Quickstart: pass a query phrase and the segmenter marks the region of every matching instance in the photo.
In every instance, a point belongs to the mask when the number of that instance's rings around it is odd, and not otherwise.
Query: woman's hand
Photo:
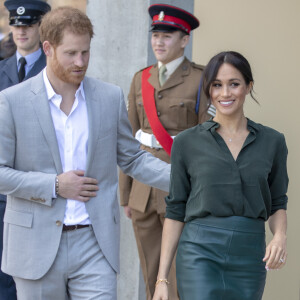
[[[264,262],[266,262],[266,268],[267,270],[274,269],[280,269],[285,265],[287,257],[286,244],[286,236],[284,235],[275,235],[271,241],[268,245],[266,249],[265,257],[263,259]]]
[[[152,299],[153,300],[168,300],[168,287],[166,282],[159,282],[156,286],[154,295]]]
[[[269,225],[270,229],[273,234],[273,238],[266,248],[266,252],[263,261],[266,262],[266,270],[275,269],[280,269],[285,265],[287,257],[286,243],[287,237],[286,239],[287,223],[287,217],[285,209],[280,209],[273,214],[269,219]]]

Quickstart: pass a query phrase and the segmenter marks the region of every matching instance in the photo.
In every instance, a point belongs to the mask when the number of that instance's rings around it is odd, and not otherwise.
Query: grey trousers
[[[102,252],[95,237],[92,227],[89,227],[67,232],[63,232],[57,256],[49,271],[40,280],[30,280],[14,277],[16,283],[18,300],[80,300],[117,300],[116,289],[116,273],[111,267]]]

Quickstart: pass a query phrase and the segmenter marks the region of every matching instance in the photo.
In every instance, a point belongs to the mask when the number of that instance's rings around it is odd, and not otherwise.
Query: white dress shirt
[[[82,81],[75,95],[75,99],[69,115],[66,115],[60,108],[60,106],[62,99],[61,95],[56,94],[51,85],[47,76],[45,67],[43,71],[43,77],[47,93],[51,113],[55,130],[58,143],[62,166],[64,172],[72,170],[85,170],[86,164],[88,141],[88,117],[84,90]],[[91,223],[84,203],[76,200],[68,199],[64,218],[64,224],[69,225],[81,224],[83,225]]]
[[[166,79],[167,81],[172,74],[184,60],[184,56],[182,56],[166,64],[165,65],[167,70],[165,74],[166,74]],[[158,66],[159,68],[163,65],[162,62],[158,61]]]

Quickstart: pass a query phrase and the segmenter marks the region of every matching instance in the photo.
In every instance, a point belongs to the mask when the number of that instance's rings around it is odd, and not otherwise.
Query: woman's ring
[[[279,261],[282,263],[284,263],[284,259],[282,258],[281,257]]]

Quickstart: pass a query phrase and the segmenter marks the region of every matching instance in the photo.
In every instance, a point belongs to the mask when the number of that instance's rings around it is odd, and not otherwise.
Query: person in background
[[[0,91],[16,84],[38,74],[46,65],[46,59],[40,45],[39,27],[42,16],[52,8],[46,2],[37,0],[8,0],[3,3],[9,12],[9,24],[11,28],[14,43],[16,44],[16,54],[4,60],[0,61]]]
[[[11,57],[16,51],[16,46],[13,40],[13,37],[11,32],[5,36],[0,42],[0,60],[2,60]]]
[[[9,24],[11,28],[13,40],[16,47],[16,53],[8,58],[0,61],[0,91],[17,84],[29,78],[38,74],[46,65],[46,61],[45,56],[40,46],[39,26],[42,16],[52,8],[45,2],[36,0],[8,0],[3,3],[9,12]],[[16,291],[14,282],[11,276],[6,275],[0,269],[0,293],[4,298],[6,300],[12,300],[16,299]],[[3,228],[3,219],[6,203],[6,195],[0,195],[0,252],[2,252]],[[0,264],[1,262],[1,255],[0,257]]]
[[[188,60],[184,55],[184,51],[190,40],[190,33],[199,26],[199,21],[194,15],[178,7],[164,4],[154,4],[149,7],[149,13],[152,20],[151,35],[152,49],[157,60],[157,63],[136,73],[133,78],[128,98],[128,112],[134,135],[141,143],[141,148],[151,153],[165,162],[170,162],[170,152],[174,136],[186,129],[208,120],[214,113],[213,108],[208,106],[207,100],[201,89],[201,78],[204,67]],[[162,230],[164,221],[166,192],[148,186],[121,173],[120,178],[120,195],[121,203],[124,207],[126,215],[131,218],[137,244],[142,271],[145,282],[147,299],[151,299],[154,292],[159,263]],[[173,264],[168,279],[171,283],[170,288],[170,299],[174,300],[178,299],[175,274],[175,264]]]
[[[240,53],[230,51],[220,53],[211,59],[204,71],[204,91],[216,109],[216,117],[202,124],[187,130],[177,136],[174,141],[171,158],[171,172],[170,195],[166,198],[167,206],[166,219],[164,224],[160,262],[156,289],[153,300],[173,299],[168,296],[167,278],[173,257],[177,248],[176,266],[178,290],[181,300],[217,300],[221,299],[240,300],[261,300],[263,294],[267,270],[280,269],[285,265],[287,257],[286,240],[287,218],[286,212],[288,179],[287,170],[287,148],[284,135],[273,129],[254,122],[244,116],[244,106],[246,95],[250,94],[255,99],[252,94],[254,81],[249,63]],[[265,247],[265,223],[267,219],[274,238]]]
[[[119,248],[120,240],[118,190],[118,166],[126,173],[144,183],[168,191],[170,175],[170,165],[140,149],[138,141],[133,138],[122,91],[120,87],[92,78],[85,76],[90,56],[90,46],[93,35],[93,27],[89,18],[80,10],[70,7],[59,7],[44,15],[40,27],[40,35],[48,65],[36,76],[19,84],[0,92],[0,192],[7,195],[7,205],[4,218],[4,232],[2,266],[3,271],[13,276],[16,284],[19,300],[44,300],[83,299],[116,300],[117,273],[119,269]]]

